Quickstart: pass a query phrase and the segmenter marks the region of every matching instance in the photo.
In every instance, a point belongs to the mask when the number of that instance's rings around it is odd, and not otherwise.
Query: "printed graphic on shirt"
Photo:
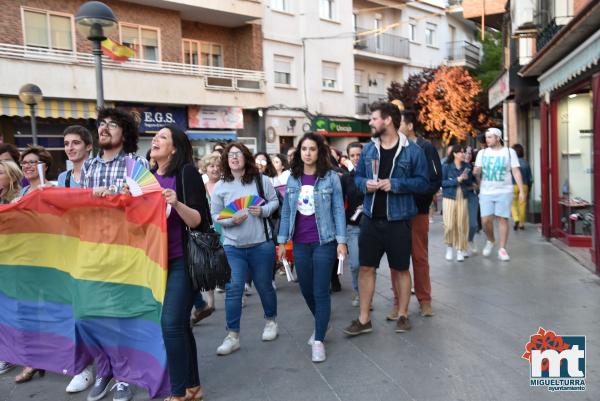
[[[315,214],[314,190],[314,186],[310,185],[303,185],[300,190],[299,197],[297,203],[297,209],[301,214],[306,216],[310,216]]]
[[[506,173],[505,156],[486,156],[484,155],[482,159],[482,179],[487,181],[502,182],[505,180]]]

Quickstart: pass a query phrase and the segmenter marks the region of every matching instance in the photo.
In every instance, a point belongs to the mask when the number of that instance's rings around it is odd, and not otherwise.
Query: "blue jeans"
[[[477,219],[478,215],[479,200],[477,196],[470,195],[468,198],[468,207],[469,227],[468,242],[472,242],[476,233],[478,229],[478,223]]]
[[[317,243],[311,244],[294,244],[293,248],[294,258],[298,279],[302,294],[307,304],[315,319],[315,341],[323,341],[330,318],[331,310],[331,302],[329,290],[332,271],[334,265],[337,257],[336,253],[337,249],[336,241],[321,245]]]
[[[162,312],[161,323],[167,358],[171,387],[171,394],[175,396],[185,396],[187,388],[191,388],[200,385],[198,366],[196,345],[190,324],[190,314],[197,293],[192,288],[184,263],[183,256],[169,261],[168,277]]]
[[[276,293],[272,285],[272,270],[275,259],[275,244],[271,241],[266,241],[258,245],[246,248],[239,248],[225,244],[224,249],[231,268],[231,280],[225,287],[226,292],[225,303],[227,331],[240,332],[240,327],[242,300],[244,285],[250,272],[256,289],[260,297],[266,319],[273,320],[277,314],[277,300]]]
[[[348,260],[350,269],[352,276],[352,286],[354,291],[358,293],[358,274],[360,269],[359,256],[359,252],[358,241],[360,233],[360,227],[357,225],[353,225],[347,224],[347,234]]]

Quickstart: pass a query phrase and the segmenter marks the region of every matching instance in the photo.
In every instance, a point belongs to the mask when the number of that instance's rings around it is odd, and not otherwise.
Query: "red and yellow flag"
[[[126,46],[107,38],[107,39],[101,42],[102,50],[103,54],[113,60],[120,62],[125,62],[130,58],[134,58],[136,55],[136,51],[130,47]]]

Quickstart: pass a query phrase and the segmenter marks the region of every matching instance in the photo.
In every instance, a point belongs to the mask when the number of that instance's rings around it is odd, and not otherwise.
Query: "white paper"
[[[338,255],[338,263],[337,274],[339,275],[343,275],[344,267],[344,256],[342,255]]]
[[[45,164],[41,163],[39,163],[35,166],[37,166],[37,169],[40,181],[40,186],[42,186],[42,188],[45,184],[44,167]]]
[[[294,278],[291,269],[291,267],[287,259],[283,258],[282,261],[285,271],[288,283],[294,281]]]
[[[172,210],[172,206],[169,204],[167,204],[166,207],[166,217],[168,218],[170,215]]]

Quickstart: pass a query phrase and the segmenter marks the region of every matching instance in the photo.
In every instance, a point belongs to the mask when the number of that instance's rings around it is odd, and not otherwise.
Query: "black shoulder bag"
[[[223,248],[220,242],[220,234],[215,231],[213,227],[213,222],[209,212],[206,217],[209,223],[209,227],[206,232],[198,230],[192,229],[186,225],[186,232],[188,237],[187,246],[187,251],[188,273],[191,280],[193,289],[204,291],[214,290],[217,286],[222,287],[230,281],[231,274],[231,270]],[[182,170],[182,181],[183,201],[187,206],[184,173]]]
[[[264,229],[265,237],[267,241],[271,240],[276,244],[276,237],[274,224],[270,217],[261,219],[263,220],[263,225]],[[268,202],[266,198],[262,182],[262,174],[258,174],[255,178],[255,182],[257,187],[258,195],[266,202]],[[267,225],[268,224],[271,230],[272,236],[269,238]]]

